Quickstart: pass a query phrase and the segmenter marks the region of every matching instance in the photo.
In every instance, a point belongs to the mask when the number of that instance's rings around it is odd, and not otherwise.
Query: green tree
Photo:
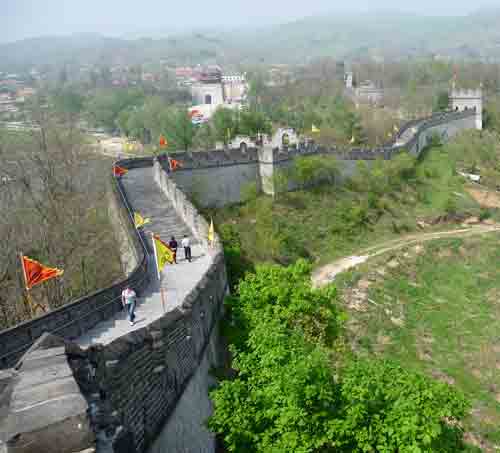
[[[134,89],[128,90],[115,89],[111,90],[99,90],[93,97],[89,99],[85,107],[87,116],[90,122],[97,126],[105,128],[109,130],[114,130],[117,126],[116,122],[121,111],[135,107],[141,107],[144,102],[144,95],[142,91]]]
[[[231,319],[228,330],[236,377],[225,381],[211,394],[215,408],[208,427],[222,436],[228,450],[238,452],[302,452],[306,453],[341,452],[434,452],[449,453],[463,451],[460,421],[470,409],[462,394],[446,384],[434,381],[421,374],[405,370],[390,362],[372,360],[332,359],[331,348],[340,334],[343,318],[336,309],[336,291],[334,287],[312,290],[310,282],[310,267],[304,260],[286,268],[268,265],[257,266],[255,273],[248,273],[238,286],[237,295],[228,299],[227,304]]]
[[[240,112],[238,119],[237,132],[240,134],[250,136],[255,136],[260,133],[270,134],[272,127],[270,122],[264,113],[253,110],[245,109]]]
[[[214,129],[217,140],[222,142],[227,145],[237,132],[237,127],[238,123],[236,114],[233,110],[225,108],[218,108],[211,119]]]
[[[188,150],[192,147],[195,133],[195,128],[187,112],[183,107],[178,109],[170,109],[166,116],[165,131],[169,144],[170,149]]]
[[[62,89],[57,92],[53,97],[53,101],[56,113],[71,117],[75,117],[79,115],[83,110],[85,100],[83,96],[79,93],[72,89]]]
[[[448,91],[440,91],[437,95],[435,101],[433,110],[436,112],[443,111],[445,111],[449,109],[449,101],[450,103],[449,95]]]

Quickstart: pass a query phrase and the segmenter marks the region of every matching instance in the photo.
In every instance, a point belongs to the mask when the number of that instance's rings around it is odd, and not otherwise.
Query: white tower
[[[483,105],[482,88],[476,89],[456,89],[454,85],[450,94],[450,103],[453,111],[457,111],[474,110],[476,117],[475,121],[477,130],[482,130],[483,127],[482,114]]]
[[[353,73],[351,72],[346,72],[344,76],[345,86],[346,88],[351,89],[353,88]]]

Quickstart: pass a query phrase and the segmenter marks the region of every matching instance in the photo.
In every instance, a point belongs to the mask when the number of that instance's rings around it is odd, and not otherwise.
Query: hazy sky
[[[346,11],[347,6],[352,11],[361,11],[387,9],[394,9],[432,15],[464,15],[482,6],[500,6],[500,0],[481,0],[477,3],[463,0],[426,0],[412,1],[410,6],[399,0],[353,0],[349,1],[325,0],[140,0],[0,0],[0,42],[12,41],[29,37],[52,34],[66,34],[76,32],[98,32],[110,35],[122,35],[128,32],[137,32],[146,35],[148,31],[187,30],[194,27],[206,26],[210,27],[222,25],[231,26],[261,23],[278,23],[305,16],[338,11]]]

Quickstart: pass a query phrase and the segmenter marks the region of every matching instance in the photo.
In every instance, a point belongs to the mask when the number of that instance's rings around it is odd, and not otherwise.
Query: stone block
[[[89,407],[72,372],[64,345],[71,349],[71,345],[64,340],[53,336],[44,336],[21,358],[14,379],[10,379],[10,392],[2,395],[2,410],[3,416],[0,420],[0,432],[5,444],[6,453],[73,453],[95,447],[95,439],[88,415]]]

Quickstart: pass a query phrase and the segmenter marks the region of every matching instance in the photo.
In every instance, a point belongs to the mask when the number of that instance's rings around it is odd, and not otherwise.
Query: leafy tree
[[[302,260],[287,268],[267,265],[257,266],[255,274],[249,274],[239,283],[237,296],[229,299],[228,306],[231,315],[230,332],[233,367],[238,373],[234,379],[224,381],[212,394],[215,410],[208,427],[222,435],[228,451],[247,452],[389,452],[436,452],[449,453],[463,451],[459,421],[467,414],[468,405],[463,396],[452,387],[385,361],[348,359],[332,361],[330,349],[340,332],[343,318],[336,309],[336,292],[334,287],[318,290],[310,286],[310,266]]]
[[[213,128],[209,123],[205,123],[196,127],[195,131],[195,135],[193,143],[194,148],[198,149],[209,150],[214,149],[216,140],[215,134]]]
[[[232,137],[234,137],[237,132],[237,125],[238,123],[235,111],[225,108],[218,108],[214,114],[212,118],[212,123],[214,127],[215,133],[217,140],[222,142],[227,145]]]
[[[170,144],[169,147],[172,149],[188,150],[192,147],[195,133],[195,127],[192,123],[191,119],[184,108],[178,109],[171,109],[166,116],[165,132]]]
[[[75,119],[80,115],[83,110],[85,101],[83,96],[75,90],[69,89],[63,89],[54,94],[53,99],[54,109],[57,114],[65,116],[67,118]]]
[[[103,127],[109,130],[114,130],[117,125],[116,122],[121,111],[135,107],[141,107],[144,101],[144,95],[142,91],[138,90],[99,90],[94,97],[90,98],[87,103],[86,108],[87,115],[90,121],[97,126]]]
[[[335,182],[335,180],[339,175],[339,171],[338,164],[334,157],[314,156],[300,156],[294,159],[291,174],[291,178],[302,187],[305,187],[312,184],[317,184],[321,182]]]
[[[237,132],[240,134],[250,136],[255,136],[260,133],[270,134],[272,129],[271,124],[268,120],[264,113],[253,110],[246,109],[241,111],[238,118]]]
[[[445,111],[449,109],[449,104],[450,100],[448,91],[440,91],[437,96],[435,100],[435,102],[433,110],[436,112],[443,111]]]

